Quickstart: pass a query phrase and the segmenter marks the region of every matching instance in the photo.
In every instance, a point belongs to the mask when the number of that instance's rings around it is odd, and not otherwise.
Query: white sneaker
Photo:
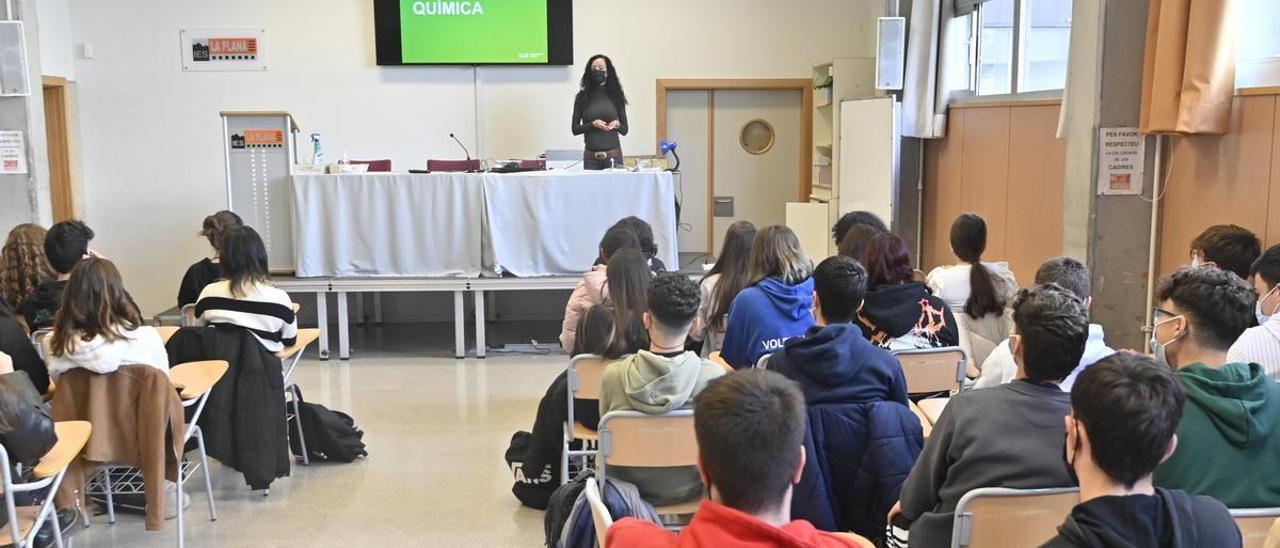
[[[166,505],[165,520],[177,518],[177,483],[165,480],[165,501]],[[185,510],[190,507],[191,501],[190,495],[184,492],[182,499],[182,508]]]

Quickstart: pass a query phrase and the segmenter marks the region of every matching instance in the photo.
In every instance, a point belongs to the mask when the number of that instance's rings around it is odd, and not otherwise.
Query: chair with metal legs
[[[0,445],[0,469],[3,479],[3,496],[8,523],[0,529],[0,539],[8,538],[15,548],[26,548],[32,545],[36,535],[47,519],[51,522],[54,530],[54,543],[59,548],[63,547],[61,524],[56,517],[53,493],[57,492],[71,462],[80,454],[92,431],[92,425],[86,421],[68,421],[55,423],[57,442],[32,470],[33,482],[14,483],[13,470],[7,451]],[[14,497],[16,493],[47,489],[49,494],[40,506],[17,506]]]
[[[301,397],[300,390],[292,380],[292,376],[300,361],[306,347],[317,340],[321,331],[317,328],[307,328],[298,330],[295,344],[277,353],[277,357],[288,362],[288,366],[283,373],[284,387],[284,392],[287,399],[286,416],[286,432],[291,436],[295,434],[289,431],[288,423],[292,418],[298,426],[296,434],[297,434],[302,455],[301,459],[302,465],[309,465],[309,458],[300,418],[300,405]],[[299,305],[295,304],[295,312]]]

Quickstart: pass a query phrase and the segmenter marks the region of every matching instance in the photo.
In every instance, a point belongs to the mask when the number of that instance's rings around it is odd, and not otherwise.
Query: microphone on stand
[[[466,157],[467,170],[465,171],[468,173],[473,173],[478,170],[472,169],[472,159],[467,149],[459,139],[458,139],[453,132],[449,133],[449,137],[455,141],[463,150]]]

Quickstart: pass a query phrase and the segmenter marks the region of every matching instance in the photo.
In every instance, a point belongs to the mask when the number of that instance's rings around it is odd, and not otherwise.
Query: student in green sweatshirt
[[[685,350],[684,345],[689,332],[698,329],[696,317],[700,303],[700,292],[696,283],[686,276],[675,273],[665,273],[654,279],[647,293],[649,310],[643,313],[643,322],[650,340],[650,347],[607,366],[601,379],[600,412],[602,418],[612,411],[633,410],[656,415],[683,408],[692,408],[694,396],[704,388],[708,381],[726,373],[722,367],[699,357],[697,353]],[[646,501],[656,505],[668,505],[695,499],[702,495],[703,487],[695,466],[671,469],[620,467],[611,467],[607,471],[609,475],[635,484]]]
[[[1280,475],[1267,472],[1280,467],[1280,434],[1276,433],[1280,414],[1280,386],[1258,364],[1225,362],[1228,349],[1251,323],[1256,294],[1241,278],[1229,272],[1210,268],[1184,268],[1161,280],[1156,293],[1158,306],[1153,313],[1152,348],[1157,358],[1175,369],[1180,382],[1187,394],[1187,404],[1177,431],[1177,449],[1156,472],[1155,481],[1158,486],[1216,498],[1230,508],[1280,507]]]

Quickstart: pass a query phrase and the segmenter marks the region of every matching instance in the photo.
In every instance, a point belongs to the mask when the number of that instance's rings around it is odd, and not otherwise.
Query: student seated
[[[39,225],[28,223],[18,225],[10,231],[0,253],[0,300],[12,310],[16,310],[26,298],[35,293],[41,281],[52,278],[56,276],[45,255],[44,244],[47,231]]]
[[[1073,258],[1064,256],[1051,259],[1042,264],[1036,272],[1035,283],[1039,285],[1054,283],[1070,291],[1081,299],[1086,311],[1090,309],[1092,301],[1090,272],[1083,263]],[[1008,338],[994,349],[981,366],[981,376],[976,382],[974,388],[986,388],[1008,383],[1015,379],[1018,372]],[[1089,336],[1084,352],[1077,366],[1059,386],[1065,392],[1070,392],[1077,376],[1088,367],[1099,360],[1115,352],[1106,344],[1103,326],[1091,323],[1089,327]]]
[[[971,213],[959,215],[950,228],[950,242],[952,251],[962,263],[951,266],[941,266],[934,269],[927,276],[928,283],[934,294],[941,299],[953,310],[961,310],[972,319],[976,320],[991,315],[1000,316],[1018,287],[1013,273],[1006,262],[985,262],[980,259],[987,246],[987,225],[981,216]]]
[[[852,211],[843,215],[832,227],[832,237],[835,244],[839,247],[846,239],[850,231],[855,227],[865,227],[871,231],[872,235],[889,231],[885,223],[876,214],[866,211]],[[861,254],[851,257],[859,260]]]
[[[703,341],[702,356],[721,350],[728,312],[732,301],[745,286],[749,275],[749,264],[752,245],[758,229],[748,221],[736,221],[726,230],[720,252],[715,264],[704,276],[699,284],[701,295],[699,314],[701,329],[690,334],[692,338]]]
[[[1251,231],[1236,225],[1215,225],[1208,228],[1193,240],[1190,251],[1191,267],[1210,266],[1234,273],[1242,279],[1248,278],[1250,267],[1261,254],[1261,242]]]
[[[257,232],[249,226],[231,228],[223,235],[219,254],[226,279],[211,283],[202,290],[196,304],[195,314],[203,323],[217,325],[232,325],[248,329],[269,352],[278,352],[294,344],[297,336],[297,320],[288,294],[272,285],[265,246]]]
[[[559,339],[563,349],[570,350],[575,347],[576,328],[582,315],[593,306],[605,303],[608,295],[607,276],[607,261],[619,250],[627,248],[639,249],[639,241],[635,234],[628,229],[615,227],[606,232],[599,245],[599,253],[600,259],[576,286],[567,303],[565,309],[561,335]]]
[[[1280,475],[1261,472],[1280,466],[1280,434],[1276,431],[1280,414],[1280,385],[1257,363],[1230,363],[1226,352],[1253,320],[1255,294],[1242,279],[1224,270],[1209,268],[1183,268],[1161,280],[1156,289],[1157,308],[1154,312],[1151,345],[1157,359],[1174,368],[1189,400],[1178,428],[1178,449],[1156,471],[1157,486],[1211,496],[1232,508],[1280,507]]]
[[[1070,411],[1070,396],[1057,386],[1076,366],[1084,351],[1089,325],[1083,304],[1073,293],[1050,283],[1020,292],[1012,305],[1016,333],[1012,338],[1013,352],[1020,366],[1020,377],[1011,383],[988,389],[966,391],[953,396],[939,418],[919,458],[902,487],[899,504],[890,512],[890,523],[898,529],[909,529],[910,546],[949,546],[955,509],[962,495],[981,487],[1038,488],[1065,487],[1073,484],[1062,464],[1063,419]]]
[[[614,226],[631,230],[637,237],[639,241],[639,248],[644,254],[646,258],[646,263],[654,274],[666,272],[666,267],[663,261],[657,257],[658,249],[654,237],[652,226],[647,222],[635,216],[629,216],[618,221]]]
[[[1190,496],[1182,491],[1154,487],[1152,476],[1158,464],[1174,452],[1179,441],[1175,434],[1186,398],[1172,371],[1148,357],[1134,354],[1113,354],[1090,367],[1080,377],[1071,393],[1072,413],[1064,419],[1067,432],[1065,456],[1069,472],[1080,488],[1080,502],[1045,547],[1055,548],[1109,546],[1189,546],[1241,547],[1241,534],[1224,504],[1205,496]]]
[[[693,398],[709,381],[726,373],[722,367],[699,357],[697,353],[685,350],[684,345],[689,332],[698,328],[697,311],[700,300],[697,284],[683,274],[667,273],[657,276],[648,291],[648,310],[643,313],[643,324],[649,336],[649,349],[639,351],[607,366],[601,379],[600,416],[618,410],[635,410],[650,414],[659,414],[692,406]],[[669,505],[697,498],[702,493],[702,485],[695,469],[655,469],[624,467],[609,467],[609,474],[635,484],[645,500],[656,505]]]
[[[848,257],[837,255],[824,260],[814,271],[813,315],[818,323],[803,336],[788,340],[783,349],[771,355],[766,367],[800,383],[809,405],[828,403],[857,403],[889,400],[908,405],[906,383],[900,363],[891,355],[867,341],[859,328],[852,323],[865,295],[867,274],[864,268],[856,261]]]
[[[838,245],[838,254],[852,258],[856,260],[860,260],[870,242],[874,237],[882,232],[878,231],[869,225],[853,225],[845,234],[844,238]]]
[[[61,304],[62,293],[72,270],[81,259],[91,255],[88,245],[94,236],[94,231],[78,219],[58,222],[50,228],[45,237],[44,248],[48,261],[56,274],[55,278],[41,281],[35,292],[26,298],[16,310],[22,315],[31,331],[50,327]]]
[[[759,230],[753,242],[747,286],[734,298],[730,307],[721,357],[736,369],[754,366],[761,356],[781,349],[786,340],[803,334],[815,323],[811,313],[813,286],[810,276],[813,268],[812,263],[801,248],[797,236],[787,227],[780,225],[770,225]]]
[[[863,307],[859,311],[859,324],[865,337],[877,346],[891,351],[956,346],[959,340],[956,322],[949,307],[940,299],[932,295],[924,284],[913,281],[914,270],[904,241],[895,234],[886,232],[876,236],[870,241],[861,261],[868,272],[868,288]]]
[[[206,238],[214,251],[213,256],[202,259],[189,267],[180,284],[177,300],[180,308],[187,305],[195,303],[204,287],[223,277],[223,273],[218,254],[219,242],[223,234],[228,230],[234,227],[244,226],[242,220],[235,212],[223,210],[210,215],[204,219],[200,235]]]
[[[12,370],[24,371],[32,384],[40,394],[48,393],[49,372],[46,365],[32,344],[31,340],[7,304],[0,302],[0,353],[6,354],[10,358]]]
[[[125,290],[120,273],[111,261],[96,257],[90,257],[79,262],[73,269],[63,291],[63,305],[54,324],[52,333],[42,341],[50,375],[56,380],[62,373],[79,367],[97,373],[110,373],[125,365],[145,365],[164,371],[168,376],[169,360],[163,341],[155,328],[144,325],[138,307]]]
[[[794,383],[771,371],[744,370],[713,381],[695,399],[695,427],[698,446],[698,471],[709,493],[688,525],[678,534],[667,531],[654,523],[624,517],[609,528],[604,542],[607,547],[671,546],[698,547],[747,546],[800,548],[859,546],[851,540],[820,531],[804,520],[791,521],[790,513],[793,486],[799,482],[806,458],[803,445],[806,427],[806,408],[802,392]]]
[[[1259,296],[1255,304],[1255,314],[1258,325],[1247,329],[1230,347],[1226,361],[1232,363],[1256,363],[1261,365],[1270,377],[1280,380],[1280,245],[1270,247],[1252,266],[1247,280],[1251,282],[1255,293]]]

